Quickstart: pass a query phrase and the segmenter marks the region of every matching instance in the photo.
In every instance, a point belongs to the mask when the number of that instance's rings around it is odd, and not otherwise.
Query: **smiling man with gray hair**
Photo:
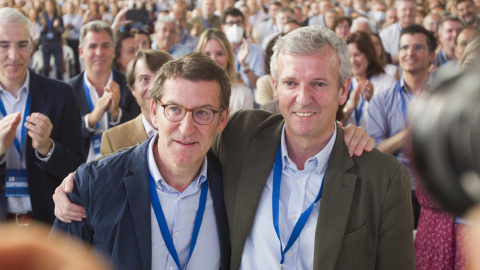
[[[230,229],[232,252],[232,269],[271,269],[276,265],[291,269],[415,269],[413,238],[413,222],[410,184],[407,171],[393,156],[383,154],[375,149],[360,156],[353,156],[344,142],[344,135],[335,122],[337,108],[346,101],[351,80],[351,67],[347,45],[330,30],[319,26],[311,26],[294,30],[277,41],[271,63],[276,98],[282,114],[274,115],[261,111],[243,111],[232,115],[225,129],[213,145],[213,150],[223,165],[224,193]]]

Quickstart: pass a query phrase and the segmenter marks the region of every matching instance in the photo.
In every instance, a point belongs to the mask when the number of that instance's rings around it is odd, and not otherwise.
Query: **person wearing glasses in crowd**
[[[430,84],[430,77],[429,66],[433,61],[437,44],[435,38],[432,33],[420,25],[412,25],[404,28],[400,34],[399,53],[399,58],[400,66],[403,71],[402,78],[395,84],[383,91],[374,95],[368,107],[368,118],[367,131],[375,140],[376,146],[380,151],[394,155],[402,162],[409,171],[411,180],[412,190],[415,190],[416,183],[412,166],[408,157],[405,153],[406,142],[408,138],[410,127],[407,117],[411,105],[418,96],[423,94]],[[417,200],[414,191],[412,191],[412,198],[413,212],[415,220],[415,229],[417,226],[420,214],[420,205]]]
[[[0,13],[0,160],[0,221],[12,221],[20,225],[27,225],[34,220],[52,224],[54,220],[53,203],[51,199],[54,189],[69,172],[76,169],[85,160],[82,150],[83,142],[81,134],[81,118],[77,102],[72,88],[65,83],[38,75],[28,69],[32,46],[30,22],[25,16],[11,8],[1,8]]]

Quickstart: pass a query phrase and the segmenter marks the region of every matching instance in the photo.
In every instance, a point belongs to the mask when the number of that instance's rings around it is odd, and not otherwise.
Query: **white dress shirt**
[[[149,171],[155,181],[157,192],[167,225],[175,247],[182,269],[186,268],[188,258],[190,245],[194,223],[198,207],[202,184],[207,180],[207,158],[205,158],[199,174],[185,190],[181,193],[166,183],[156,165],[153,154],[153,149],[155,142],[158,138],[154,138],[150,142],[147,154]],[[212,197],[209,187],[204,215],[195,247],[188,265],[188,269],[219,269],[220,265],[220,245]],[[158,269],[179,270],[175,262],[170,254],[164,241],[152,206],[151,206],[152,245],[152,269]]]
[[[106,111],[98,123],[98,128],[94,127],[93,129],[89,127],[88,121],[89,113],[85,118],[85,125],[87,129],[94,134],[101,133],[109,128],[108,117],[108,112]],[[90,83],[87,77],[87,73],[85,71],[84,76],[84,80],[89,90],[91,100],[94,107],[97,103],[99,96],[97,92],[95,87]],[[88,154],[87,161],[90,161],[101,157],[101,154],[95,154],[93,148],[92,142],[91,141]],[[119,124],[122,114],[122,110],[123,109],[119,108],[119,114],[118,118],[116,122],[110,122],[111,126]],[[108,81],[107,85],[113,78],[113,74],[111,71]]]
[[[296,166],[288,156],[285,138],[285,126],[282,131],[281,144],[282,169],[279,210],[279,232],[283,247],[285,247],[300,216],[315,200],[322,184],[322,180],[325,174],[328,162],[336,137],[336,129],[324,149],[306,161],[304,170],[298,170]],[[252,228],[245,245],[240,268],[245,270],[254,269],[279,269],[281,260],[280,243],[273,226],[272,209],[273,169],[272,168],[263,191]],[[315,234],[321,200],[315,204],[302,232],[286,254],[283,269],[313,269]],[[329,191],[324,189],[324,193]]]

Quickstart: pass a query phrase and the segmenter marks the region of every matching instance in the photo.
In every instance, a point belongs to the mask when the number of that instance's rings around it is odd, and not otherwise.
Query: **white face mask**
[[[235,44],[241,42],[244,34],[244,31],[243,27],[240,27],[235,24],[233,25],[225,28],[225,34],[230,43]]]
[[[380,22],[384,22],[386,18],[386,16],[385,12],[379,11],[377,11],[373,13],[375,21]]]

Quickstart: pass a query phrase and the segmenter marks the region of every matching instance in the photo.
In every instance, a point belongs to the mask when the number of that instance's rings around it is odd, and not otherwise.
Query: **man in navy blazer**
[[[84,153],[90,160],[100,157],[100,143],[102,132],[111,127],[131,120],[140,114],[140,109],[133,96],[127,87],[126,79],[124,75],[117,71],[112,69],[112,63],[114,56],[115,46],[113,40],[113,33],[111,27],[107,23],[100,21],[93,21],[83,26],[80,33],[80,39],[79,52],[80,56],[85,62],[86,70],[78,75],[74,77],[67,82],[74,90],[77,96],[82,117],[82,133],[84,140]]]
[[[214,158],[206,156],[216,135],[222,131],[227,122],[229,114],[230,84],[226,71],[205,54],[195,53],[167,63],[158,71],[151,94],[152,102],[150,109],[152,124],[158,131],[157,135],[140,145],[123,152],[80,166],[75,175],[75,188],[68,198],[73,202],[84,206],[87,217],[80,222],[65,223],[57,219],[53,228],[63,230],[90,243],[110,258],[117,269],[186,269],[230,269],[230,247],[228,225],[223,195],[220,164]]]
[[[30,21],[24,16],[13,9],[5,8],[0,10],[0,56],[2,60],[0,67],[0,209],[0,222],[10,220],[25,225],[33,219],[47,223],[52,224],[54,220],[53,210],[54,206],[51,197],[56,187],[69,172],[77,168],[84,160],[82,149],[82,140],[80,128],[81,120],[76,99],[72,89],[67,84],[38,75],[28,69],[31,49]]]

